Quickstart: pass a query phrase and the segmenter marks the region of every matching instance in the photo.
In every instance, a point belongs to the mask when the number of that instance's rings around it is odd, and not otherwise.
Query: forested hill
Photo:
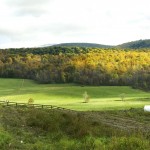
[[[111,48],[114,46],[106,45],[99,44],[93,43],[64,43],[60,44],[53,45],[53,46],[57,46],[70,47],[82,47],[95,48]]]
[[[148,40],[141,40],[135,41],[124,43],[120,45],[116,46],[116,47],[120,48],[124,48],[135,49],[148,48],[150,48],[150,39],[146,39]]]
[[[95,48],[116,48],[131,49],[137,49],[146,48],[150,48],[150,39],[146,39],[148,40],[141,40],[129,42],[114,46],[110,45],[106,45],[93,43],[66,43],[51,45],[56,47],[58,46],[59,47],[80,47]]]
[[[111,48],[109,49],[101,48],[67,47],[43,47],[45,48],[15,49],[10,49],[0,50],[0,77],[15,78],[24,78],[36,80],[40,83],[75,83],[83,85],[118,85],[129,85],[135,87],[141,88],[146,90],[150,89],[150,49],[145,50],[127,50]]]

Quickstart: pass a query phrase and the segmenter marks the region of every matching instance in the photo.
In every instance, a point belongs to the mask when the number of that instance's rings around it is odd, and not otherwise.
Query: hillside
[[[52,45],[49,46],[54,46],[58,47],[56,46],[63,47],[61,46],[68,47],[81,47],[96,48],[120,48],[127,49],[125,48],[134,49],[149,48],[150,48],[150,39],[145,39],[147,40],[140,40],[129,42],[114,46],[110,45],[99,44],[93,43],[64,43]],[[47,48],[47,45],[46,46]]]
[[[60,43],[62,44],[51,45],[54,46],[58,46],[71,47],[84,47],[97,48],[110,48],[114,47],[110,45],[105,45],[93,43]]]
[[[0,77],[9,78],[25,78],[32,79],[40,83],[74,83],[82,85],[115,85],[121,86],[119,85],[138,87],[146,90],[150,89],[150,78],[149,73],[150,69],[149,65],[150,59],[150,50],[138,50],[140,51],[134,50],[130,51],[130,50],[125,51],[120,49],[109,49],[91,48],[69,47],[47,47],[49,48],[29,49],[16,49],[6,50],[1,51],[0,56]]]
[[[124,48],[135,49],[148,48],[150,48],[150,39],[146,39],[148,40],[141,40],[135,41],[124,43],[120,45],[116,46],[116,47],[120,48]]]

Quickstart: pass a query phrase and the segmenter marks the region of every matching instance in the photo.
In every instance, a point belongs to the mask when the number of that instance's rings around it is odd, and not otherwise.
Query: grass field
[[[141,108],[145,105],[150,104],[150,92],[146,92],[139,90],[126,86],[85,86],[83,87],[79,85],[71,84],[38,84],[31,80],[13,79],[5,79],[1,78],[0,81],[0,100],[6,100],[20,102],[28,102],[29,97],[34,99],[34,103],[55,105],[59,106],[76,110],[101,110],[118,109],[135,108],[139,107]],[[86,90],[89,96],[90,96],[90,100],[89,103],[82,103],[84,102],[83,95]],[[119,95],[123,93],[125,93],[125,101],[121,101],[121,99]]]
[[[57,150],[61,149],[72,150],[82,149],[99,150],[99,148],[103,150],[124,150],[128,149],[133,150],[149,150],[150,144],[150,112],[143,112],[143,106],[150,103],[150,92],[146,92],[125,86],[83,86],[72,84],[38,84],[32,80],[12,79],[4,79],[0,78],[0,100],[6,100],[27,103],[29,98],[33,98],[35,103],[50,104],[81,111],[74,111],[56,110],[37,109],[24,107],[10,107],[0,106],[0,150],[12,150],[16,149],[21,150],[36,150],[34,149],[43,150]],[[90,98],[89,103],[84,103],[83,95],[86,90]],[[122,101],[119,95],[125,92],[125,101]],[[94,111],[86,111],[88,110],[96,110]]]

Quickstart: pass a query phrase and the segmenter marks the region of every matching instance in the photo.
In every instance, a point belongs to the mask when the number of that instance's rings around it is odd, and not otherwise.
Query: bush
[[[45,131],[55,132],[59,130],[59,122],[60,116],[56,113],[48,112],[44,110],[32,109],[31,111],[30,109],[27,119],[27,125],[32,127],[36,127],[40,128]]]
[[[63,131],[68,135],[71,137],[76,138],[81,138],[90,134],[91,130],[91,128],[89,124],[84,118],[81,114],[76,114],[78,115],[72,114],[67,113],[63,115],[64,119],[63,123],[61,125],[62,129],[61,127],[62,131]]]

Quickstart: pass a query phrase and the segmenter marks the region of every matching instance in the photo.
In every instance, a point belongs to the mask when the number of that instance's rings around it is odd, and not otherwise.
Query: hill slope
[[[110,45],[106,45],[93,43],[64,43],[52,45],[50,46],[54,46],[58,47],[56,46],[62,47],[60,46],[69,47],[84,47],[99,48],[122,48],[127,49],[125,48],[133,49],[148,48],[150,48],[150,39],[145,39],[147,40],[140,40],[129,42],[114,46]]]
[[[128,48],[135,49],[146,48],[150,48],[150,39],[146,39],[148,40],[141,40],[135,41],[124,43],[120,45],[116,46],[119,48]]]
[[[71,47],[85,47],[98,48],[110,48],[114,46],[106,45],[99,44],[93,43],[60,43],[62,44],[57,44],[52,46],[58,46]]]

